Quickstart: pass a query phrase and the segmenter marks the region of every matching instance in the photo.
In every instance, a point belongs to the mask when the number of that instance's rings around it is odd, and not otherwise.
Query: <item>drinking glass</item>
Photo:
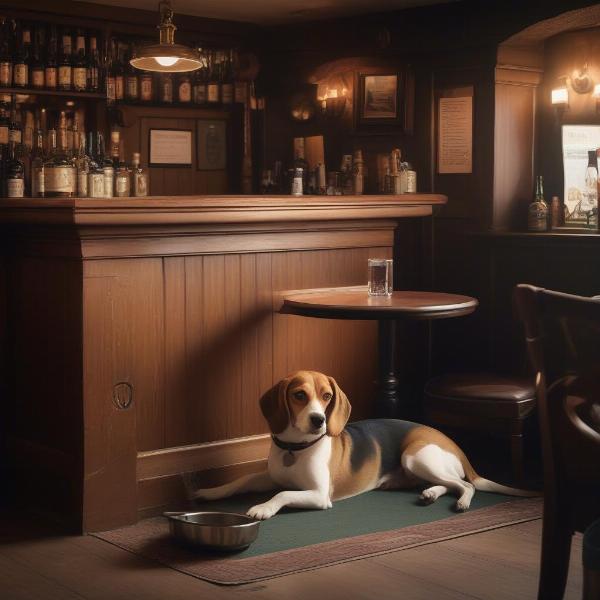
[[[393,259],[388,259],[370,258],[368,261],[368,294],[371,296],[391,296],[393,289]]]

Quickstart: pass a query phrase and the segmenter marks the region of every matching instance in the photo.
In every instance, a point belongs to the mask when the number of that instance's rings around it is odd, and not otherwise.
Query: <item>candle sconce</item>
[[[345,88],[337,89],[339,88],[326,88],[325,95],[318,97],[321,107],[321,109],[324,115],[331,118],[338,118],[342,116],[345,110],[347,99],[347,89]]]

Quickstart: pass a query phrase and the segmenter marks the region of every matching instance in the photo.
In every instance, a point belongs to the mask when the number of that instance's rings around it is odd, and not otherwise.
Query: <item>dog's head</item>
[[[260,406],[263,414],[269,424],[272,433],[277,434],[283,432],[289,425],[303,434],[317,436],[326,433],[331,436],[339,436],[350,417],[351,407],[347,397],[333,378],[315,371],[298,371],[279,382],[263,395],[260,400]]]

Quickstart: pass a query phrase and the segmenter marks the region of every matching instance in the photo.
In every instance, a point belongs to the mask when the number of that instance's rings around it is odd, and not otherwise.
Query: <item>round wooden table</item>
[[[378,416],[391,418],[399,416],[398,378],[395,373],[395,351],[396,325],[399,320],[428,320],[457,317],[471,314],[476,308],[479,302],[474,298],[467,296],[436,292],[414,291],[394,291],[391,296],[368,296],[367,286],[333,288],[300,290],[283,293],[280,313],[321,318],[359,320],[378,320],[379,369],[378,390],[376,401],[376,412]]]

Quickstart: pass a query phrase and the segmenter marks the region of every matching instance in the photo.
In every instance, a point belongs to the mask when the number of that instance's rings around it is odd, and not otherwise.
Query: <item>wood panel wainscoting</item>
[[[144,199],[0,200],[0,224],[3,240],[1,318],[5,431],[9,460],[10,485],[26,498],[68,518],[77,530],[96,531],[132,523],[181,497],[180,472],[203,471],[207,485],[262,466],[270,443],[257,401],[262,393],[289,372],[303,367],[333,374],[352,399],[354,419],[370,415],[376,363],[376,332],[374,323],[318,320],[277,314],[274,309],[281,290],[365,284],[367,257],[391,257],[405,217],[428,222],[435,206],[447,202],[443,195],[414,195],[395,197],[156,197]]]

